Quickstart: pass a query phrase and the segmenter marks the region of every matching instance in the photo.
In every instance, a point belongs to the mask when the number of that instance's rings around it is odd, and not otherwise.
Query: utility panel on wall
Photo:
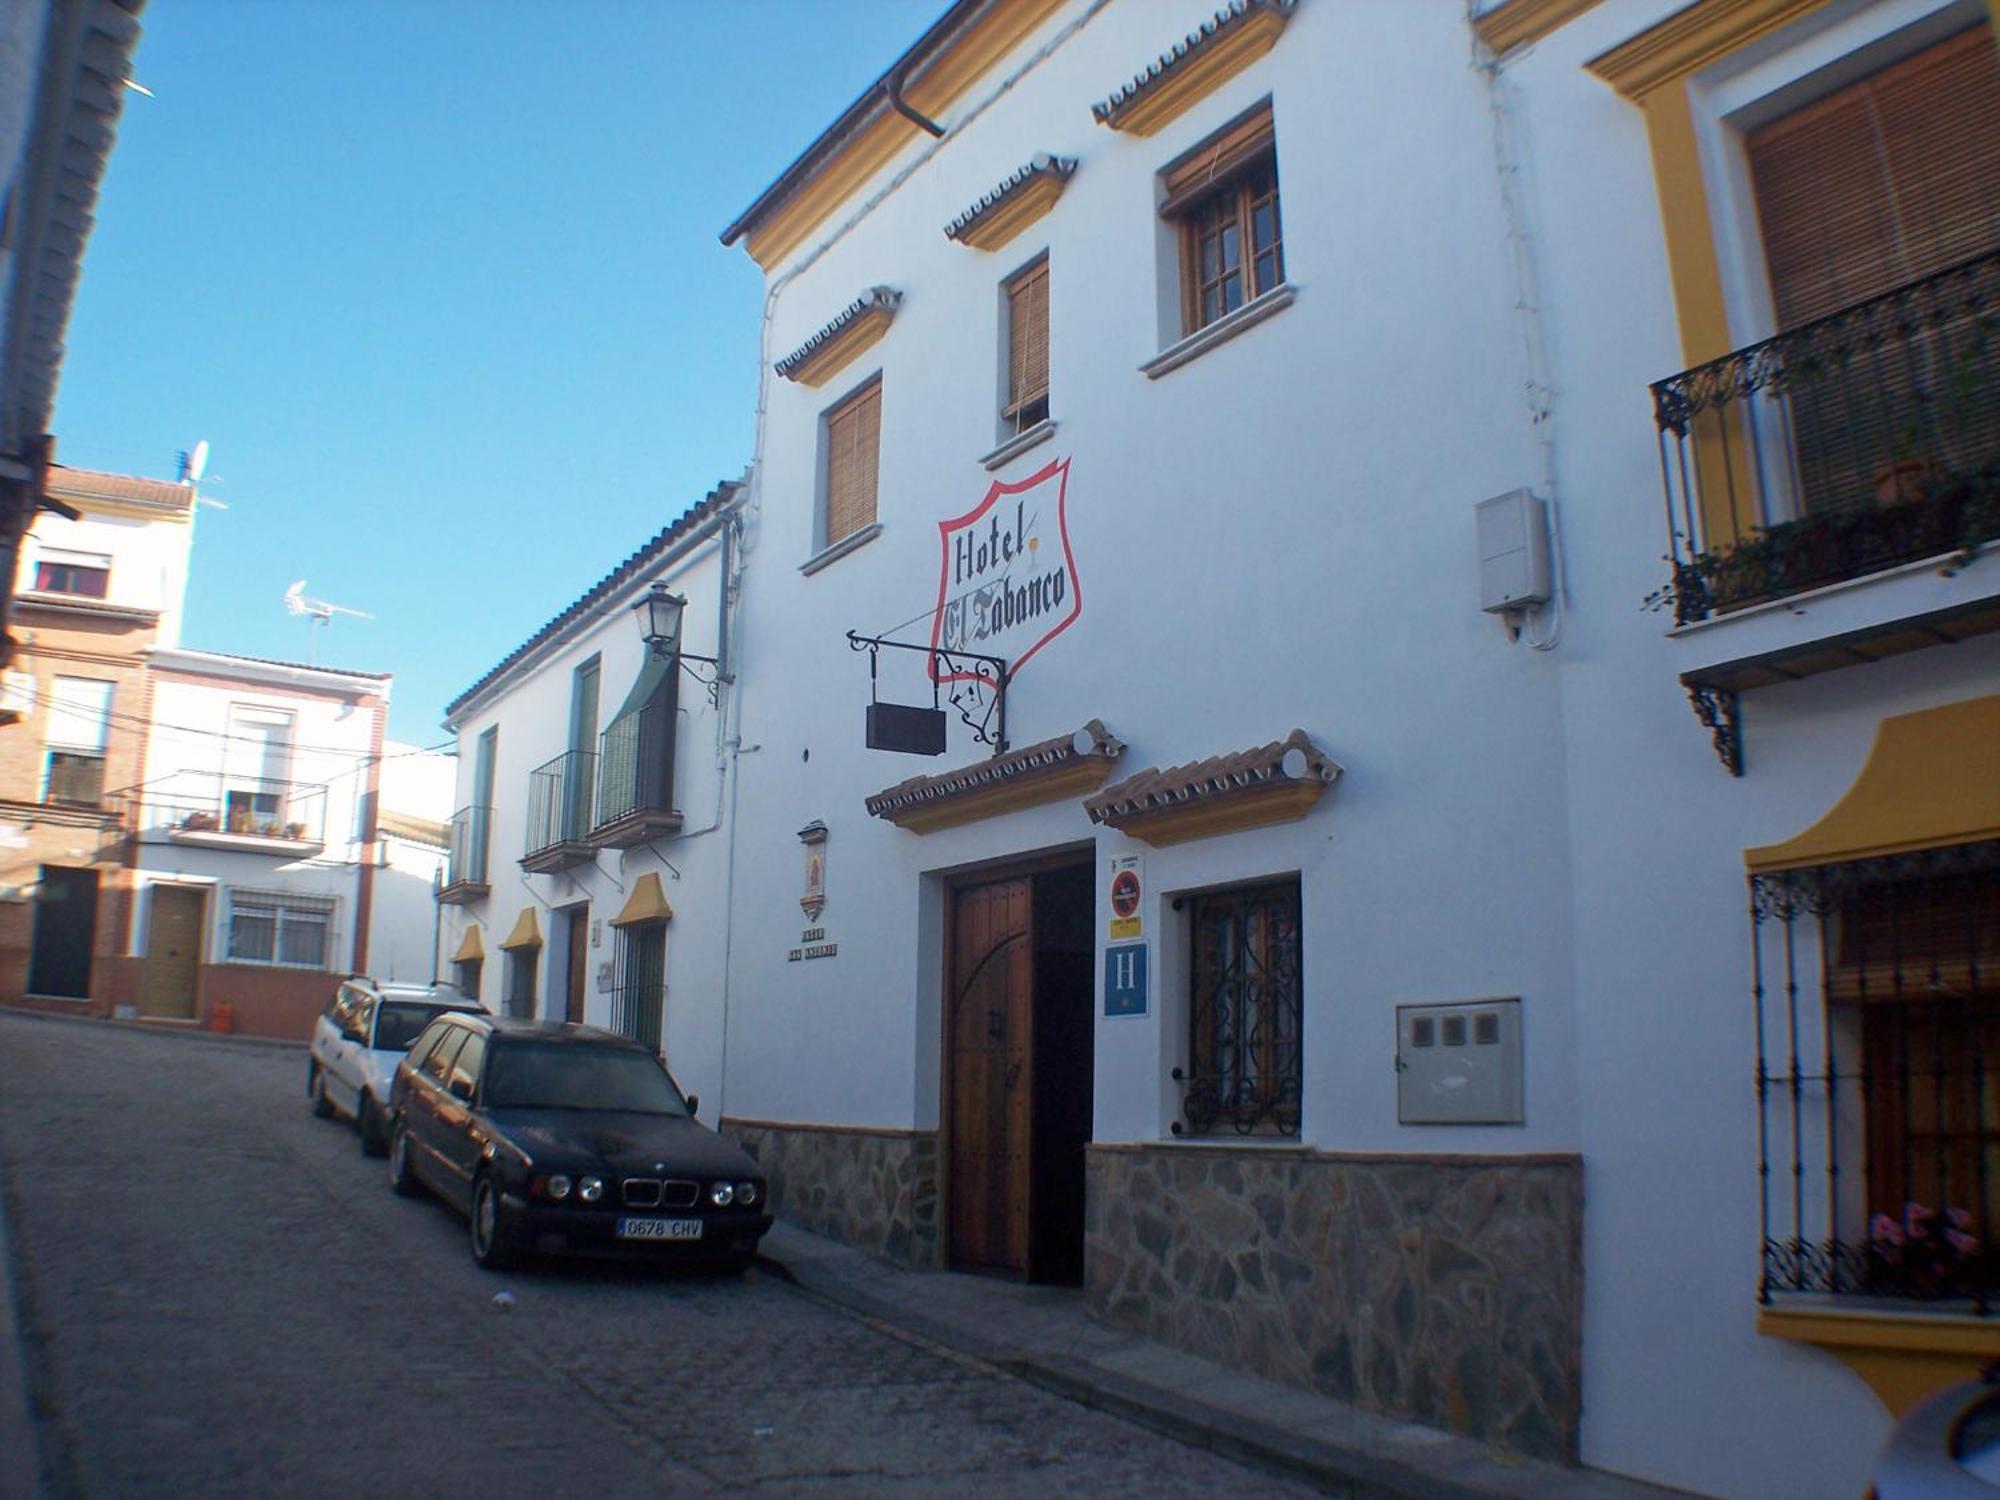
[[[1399,1122],[1406,1124],[1517,1124],[1523,1121],[1520,1002],[1513,998],[1451,1003],[1397,1006],[1397,1052]]]
[[[1482,610],[1491,613],[1515,611],[1546,602],[1551,596],[1550,546],[1545,508],[1542,501],[1523,488],[1479,502],[1476,508]]]

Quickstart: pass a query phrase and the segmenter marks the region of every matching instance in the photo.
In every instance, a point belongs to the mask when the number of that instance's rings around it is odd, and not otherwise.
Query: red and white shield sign
[[[1005,658],[1011,677],[1081,615],[1082,597],[1067,529],[1066,492],[1071,460],[1064,457],[1017,484],[994,482],[982,502],[964,515],[939,523],[941,550],[940,580],[931,641],[934,650],[958,650]],[[972,672],[953,670],[933,655],[930,669],[939,683],[976,680]]]

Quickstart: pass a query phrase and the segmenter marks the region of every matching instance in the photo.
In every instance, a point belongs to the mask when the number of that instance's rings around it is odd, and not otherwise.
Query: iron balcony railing
[[[1928,557],[1971,550],[2000,533],[2000,251],[1995,251],[1662,381],[1652,386],[1670,541],[1671,582],[1652,601],[1671,604],[1678,624]]]
[[[643,708],[617,718],[602,735],[596,824],[600,829],[640,814],[672,812],[675,711],[671,699],[657,699]]]
[[[531,856],[564,845],[584,842],[592,825],[592,801],[598,755],[590,750],[570,750],[530,772],[526,853]]]
[[[486,885],[488,881],[488,856],[493,810],[490,806],[472,805],[454,812],[450,826],[450,841],[445,879],[445,889],[468,885]]]
[[[120,793],[137,833],[196,842],[222,836],[321,845],[325,844],[328,791],[326,784],[233,775],[223,772],[182,770]]]

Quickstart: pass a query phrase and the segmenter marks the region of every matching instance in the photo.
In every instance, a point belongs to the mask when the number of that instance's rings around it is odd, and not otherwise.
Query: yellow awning
[[[538,927],[537,910],[534,906],[525,906],[521,911],[513,928],[498,946],[503,950],[508,950],[541,946],[542,940]]]
[[[468,928],[450,961],[454,963],[483,960],[484,952],[480,928],[478,924],[473,924]]]
[[[1745,850],[1745,863],[1752,873],[1773,872],[2000,838],[2000,694],[1882,719],[1865,763],[1849,790],[1819,821],[1787,842]]]
[[[630,889],[626,903],[617,915],[611,919],[611,926],[620,927],[672,920],[673,912],[665,897],[658,873],[648,873],[639,877]]]

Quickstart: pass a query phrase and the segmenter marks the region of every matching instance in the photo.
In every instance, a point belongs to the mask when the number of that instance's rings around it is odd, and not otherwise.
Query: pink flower
[[[1972,1226],[1972,1216],[1965,1209],[1957,1207],[1951,1207],[1946,1210],[1946,1217],[1952,1228],[1962,1231],[1969,1231]]]
[[[1977,1254],[1981,1245],[1977,1237],[1964,1233],[1957,1229],[1947,1229],[1943,1234],[1948,1245],[1962,1258],[1971,1258]]]
[[[1934,1211],[1924,1204],[1914,1201],[1906,1203],[1904,1214],[1906,1227],[1913,1234],[1921,1232],[1922,1225],[1927,1221],[1936,1217]]]
[[[1903,1243],[1904,1235],[1902,1227],[1895,1219],[1884,1213],[1878,1213],[1872,1219],[1870,1225],[1871,1238],[1882,1245],[1899,1246]]]

